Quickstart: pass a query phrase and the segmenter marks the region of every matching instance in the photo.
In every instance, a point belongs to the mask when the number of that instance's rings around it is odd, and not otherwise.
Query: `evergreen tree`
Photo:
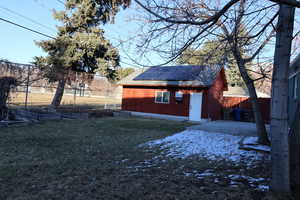
[[[245,87],[244,81],[243,80],[241,76],[237,65],[235,60],[230,52],[222,42],[218,41],[209,41],[204,43],[201,49],[194,49],[190,48],[183,52],[183,54],[176,60],[179,64],[202,65],[220,65],[225,66],[225,70],[227,79],[229,85],[236,86]]]
[[[76,72],[91,73],[100,72],[110,80],[116,79],[116,68],[119,64],[119,54],[117,49],[113,47],[109,41],[104,36],[104,32],[101,26],[110,21],[112,21],[120,6],[126,7],[130,4],[128,0],[67,0],[65,6],[65,10],[60,12],[55,12],[54,17],[63,24],[58,27],[57,37],[52,40],[42,41],[37,43],[48,55],[44,57],[35,57],[35,64],[43,70],[46,77],[52,82],[58,81],[58,86],[52,102],[52,106],[59,106],[62,98],[66,82],[71,72]]]
[[[136,70],[133,68],[127,67],[129,68],[121,68],[117,70],[117,79],[118,81],[121,80],[131,74]]]

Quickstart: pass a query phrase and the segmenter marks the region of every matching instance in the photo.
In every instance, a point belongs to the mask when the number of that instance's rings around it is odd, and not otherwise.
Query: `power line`
[[[52,13],[53,12],[53,8],[50,8],[48,7],[43,3],[37,0],[33,0],[33,2],[35,2],[38,6],[51,12]]]
[[[63,2],[64,1],[59,0],[56,1],[64,5],[66,4]]]
[[[1,6],[0,7],[0,8],[16,15],[25,19],[26,19],[31,22],[38,25],[48,29],[49,30],[56,31],[56,30],[47,26],[36,21],[32,19],[17,12],[5,7]]]
[[[2,18],[0,16],[0,20],[1,20],[3,21],[19,27],[35,33],[49,38],[54,39],[56,38],[53,37],[48,35],[32,29],[19,24],[13,22]]]

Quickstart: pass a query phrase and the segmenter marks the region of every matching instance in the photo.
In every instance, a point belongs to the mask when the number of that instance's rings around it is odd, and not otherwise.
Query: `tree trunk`
[[[15,78],[11,77],[1,77],[0,80],[0,121],[6,119],[8,116],[7,100],[8,100],[11,87],[11,86],[15,86],[17,85],[17,81]]]
[[[60,105],[63,95],[66,82],[66,79],[64,78],[60,80],[59,79],[58,85],[56,90],[55,95],[53,98],[51,105],[54,107],[58,107]]]
[[[240,53],[239,49],[237,47],[233,47],[233,54],[237,63],[240,73],[246,85],[249,92],[251,102],[255,120],[257,132],[258,140],[257,142],[261,144],[267,145],[271,144],[268,138],[268,135],[266,130],[264,121],[262,116],[260,104],[259,104],[257,96],[255,87],[253,81],[249,76],[246,69],[246,64]]]
[[[249,91],[251,103],[252,105],[254,115],[257,131],[258,139],[258,143],[266,145],[270,145],[270,143],[266,129],[264,121],[261,110],[261,106],[260,106],[256,92],[256,90],[253,81],[250,81],[250,83],[246,85]],[[249,79],[251,78],[249,77],[248,77]]]
[[[293,122],[291,129],[290,140],[290,152],[291,170],[291,178],[292,188],[293,188],[299,191],[300,187],[300,102],[298,102],[297,108],[294,121]]]
[[[295,8],[282,4],[280,4],[279,16],[278,20],[276,38],[276,43],[274,59],[274,63],[272,85],[271,115],[271,143],[272,171],[271,190],[275,192],[283,192],[290,193],[290,176],[289,153],[289,141],[288,110],[288,76],[290,60],[291,44],[293,36],[293,29]]]

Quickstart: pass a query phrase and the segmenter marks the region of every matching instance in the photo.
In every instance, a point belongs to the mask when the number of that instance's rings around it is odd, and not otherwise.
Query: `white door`
[[[192,93],[190,94],[190,98],[189,115],[189,120],[194,121],[201,121],[201,117],[202,103],[202,93]]]

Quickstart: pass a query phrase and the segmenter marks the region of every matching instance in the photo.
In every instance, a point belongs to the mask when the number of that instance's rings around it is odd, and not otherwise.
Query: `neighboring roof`
[[[247,88],[237,87],[228,87],[228,91],[224,91],[223,94],[223,96],[230,97],[248,97],[250,96]],[[260,92],[257,90],[256,89],[257,96],[260,98],[270,98],[270,95]]]
[[[300,73],[300,54],[291,62],[290,67],[289,78],[291,78],[297,74]]]
[[[203,87],[207,87],[211,86],[216,78],[222,67],[218,66],[200,66],[185,65],[181,66],[162,66],[145,68],[137,70],[136,71],[119,82],[118,84],[123,85],[133,85],[170,86],[180,86]]]

